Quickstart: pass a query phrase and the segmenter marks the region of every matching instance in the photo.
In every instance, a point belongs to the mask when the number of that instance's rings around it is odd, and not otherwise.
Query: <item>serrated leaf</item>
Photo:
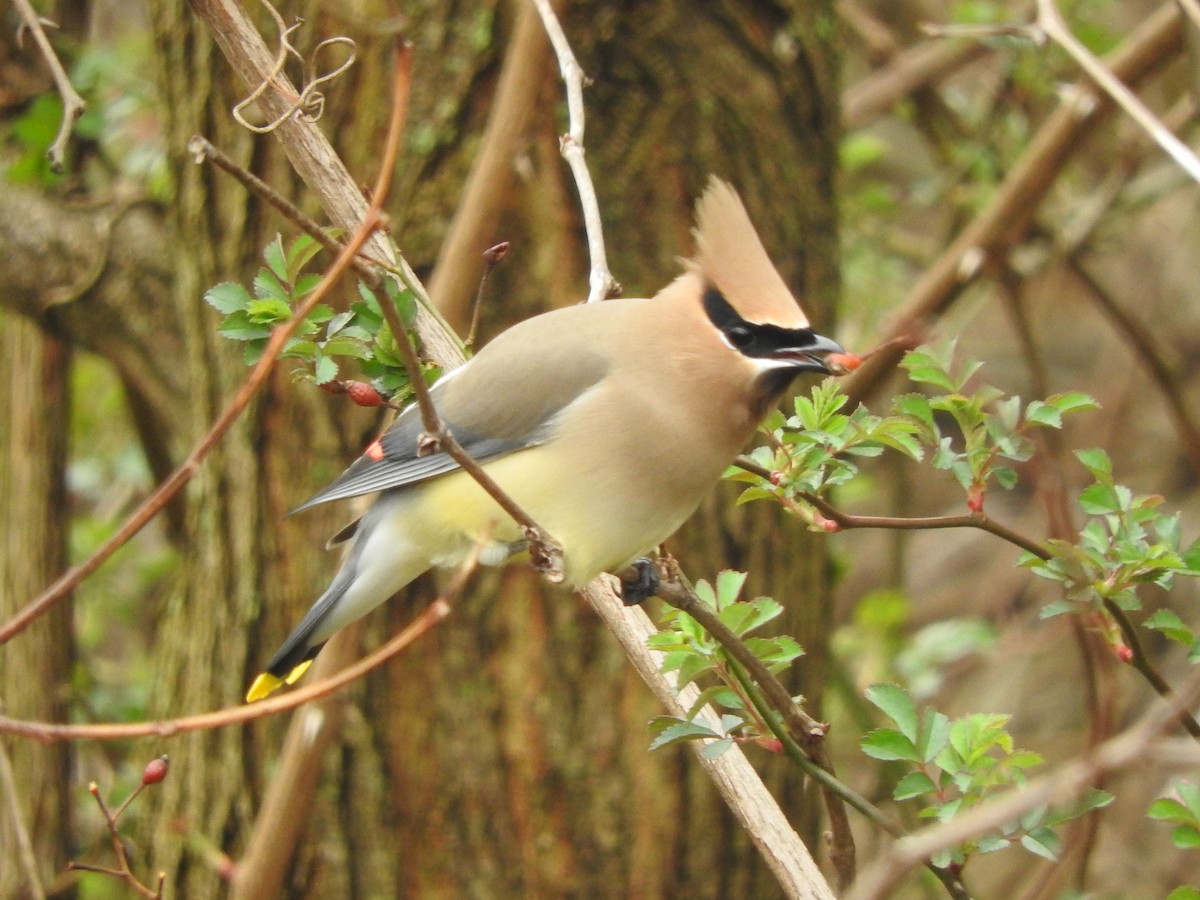
[[[914,701],[907,691],[898,684],[887,682],[881,682],[869,686],[865,693],[866,698],[888,716],[897,726],[899,731],[914,745],[918,735],[918,717]]]
[[[747,573],[730,570],[723,570],[717,574],[716,585],[716,595],[718,602],[718,608],[726,606],[735,602],[747,577]]]
[[[314,375],[316,384],[321,385],[336,379],[339,371],[339,368],[335,360],[327,356],[322,355],[316,359],[314,369]]]
[[[250,294],[241,284],[234,282],[223,282],[211,288],[204,294],[204,298],[207,303],[223,314],[227,315],[246,309],[252,299]]]
[[[266,268],[260,268],[253,279],[254,295],[261,299],[273,299],[288,303],[290,299],[289,292],[277,276],[270,270]]]
[[[1075,454],[1079,461],[1100,480],[1107,480],[1111,478],[1112,472],[1112,464],[1106,452],[1098,448],[1076,450]]]
[[[1156,611],[1143,622],[1144,627],[1161,632],[1170,639],[1190,648],[1196,639],[1196,635],[1180,618],[1175,612],[1169,609],[1163,608]]]
[[[307,273],[298,275],[293,282],[292,298],[296,300],[302,299],[312,292],[320,282],[323,276],[316,273]]]
[[[1087,393],[1076,391],[1070,391],[1050,396],[1046,399],[1046,403],[1051,405],[1063,414],[1076,411],[1094,410],[1101,408],[1096,400]]]
[[[652,751],[662,747],[686,741],[707,738],[720,738],[718,734],[708,727],[692,722],[678,722],[664,728],[653,740],[648,749]]]
[[[924,772],[915,771],[907,774],[897,783],[893,791],[893,799],[900,801],[912,798],[936,791],[936,785]]]
[[[288,273],[281,235],[277,233],[273,239],[265,246],[263,253],[263,258],[267,266],[279,281],[289,281]]]
[[[340,332],[344,327],[348,325],[355,315],[354,311],[345,311],[335,315],[330,319],[326,328],[326,337],[331,338]]]
[[[892,729],[881,728],[867,734],[860,742],[861,749],[867,755],[877,759],[888,761],[898,760],[914,762],[918,761],[917,754],[912,741],[907,737],[899,732]]]
[[[1165,821],[1181,823],[1189,823],[1195,820],[1188,809],[1179,801],[1169,798],[1160,798],[1151,804],[1146,814],[1150,818]]]

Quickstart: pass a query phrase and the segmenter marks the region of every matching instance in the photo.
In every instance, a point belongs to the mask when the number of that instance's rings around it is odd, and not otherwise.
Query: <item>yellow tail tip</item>
[[[246,702],[253,702],[265,698],[285,684],[292,685],[303,676],[312,663],[311,659],[303,662],[296,666],[285,676],[281,677],[265,672],[258,675],[247,692]]]
[[[265,698],[286,682],[281,678],[264,672],[257,676],[246,694],[246,702],[250,703]]]

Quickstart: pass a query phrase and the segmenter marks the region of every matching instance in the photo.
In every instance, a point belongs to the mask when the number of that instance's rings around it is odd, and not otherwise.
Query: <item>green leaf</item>
[[[310,235],[302,233],[293,240],[288,249],[286,264],[286,279],[297,284],[301,271],[315,256],[321,249],[321,245]]]
[[[1185,624],[1175,612],[1169,609],[1163,608],[1156,611],[1143,622],[1144,627],[1161,632],[1170,639],[1190,648],[1196,641],[1196,634],[1189,628]]]
[[[268,269],[263,268],[258,271],[254,279],[254,294],[261,299],[272,299],[287,303],[291,300],[290,293],[276,275]]]
[[[281,235],[277,233],[273,240],[264,248],[263,257],[269,269],[276,277],[281,282],[290,280],[283,247]]]
[[[1025,419],[1027,423],[1046,426],[1058,429],[1062,427],[1062,414],[1057,408],[1045,402],[1035,400],[1030,403],[1025,412]]]
[[[1150,818],[1165,821],[1181,823],[1190,823],[1195,820],[1190,811],[1179,801],[1169,798],[1162,798],[1152,802],[1146,814]]]
[[[209,289],[204,295],[204,300],[220,312],[227,315],[247,309],[252,298],[250,294],[242,285],[235,282],[223,282]]]
[[[905,689],[898,684],[884,682],[874,684],[868,687],[865,693],[867,699],[887,715],[897,726],[902,734],[913,744],[918,740],[918,718],[914,701]]]
[[[1020,844],[1028,851],[1051,861],[1056,861],[1062,848],[1061,840],[1050,828],[1039,828],[1021,837]]]
[[[252,323],[245,310],[231,313],[218,328],[219,333],[225,337],[233,340],[246,341],[262,338],[268,338],[271,333],[271,329],[259,323]]]
[[[931,709],[926,711],[918,741],[915,742],[921,763],[927,763],[934,759],[948,743],[952,726],[949,718],[940,712]]]
[[[701,750],[701,754],[707,759],[712,760],[717,758],[729,750],[735,744],[732,738],[722,738],[710,743],[705,744]]]
[[[1174,889],[1167,895],[1166,900],[1200,900],[1200,890],[1189,886],[1182,886]]]
[[[1111,480],[1112,470],[1111,461],[1104,450],[1098,448],[1075,450],[1075,455],[1086,468],[1099,480]]]
[[[716,581],[716,594],[719,608],[726,606],[735,602],[747,577],[747,573],[730,570],[722,570],[718,575]]]
[[[1193,849],[1200,848],[1200,833],[1195,826],[1189,825],[1178,825],[1172,831],[1172,840],[1175,846],[1180,849]]]
[[[861,740],[860,745],[864,753],[870,757],[886,761],[899,760],[914,762],[918,761],[917,753],[912,741],[900,732],[890,729],[881,728],[869,733]]]
[[[1061,413],[1065,414],[1071,412],[1093,410],[1100,408],[1096,400],[1085,392],[1071,391],[1053,395],[1046,399],[1046,403],[1051,405]]]
[[[936,791],[936,785],[924,772],[915,771],[907,774],[897,783],[893,791],[893,799],[900,801],[912,798]]]
[[[677,722],[666,727],[654,738],[648,749],[652,751],[662,747],[690,740],[695,740],[705,738],[717,738],[722,737],[708,727],[692,722]]]
[[[322,355],[315,360],[315,380],[318,385],[324,384],[337,378],[339,368],[335,360],[327,356]]]

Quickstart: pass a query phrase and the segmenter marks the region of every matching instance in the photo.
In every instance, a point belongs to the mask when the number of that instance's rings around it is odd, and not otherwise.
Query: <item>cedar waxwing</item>
[[[761,419],[799,372],[829,372],[824,356],[843,348],[815,332],[766,253],[736,192],[714,177],[697,207],[697,253],[680,276],[651,299],[619,299],[558,309],[524,321],[501,334],[464,365],[441,378],[430,392],[440,415],[459,442],[563,550],[564,581],[578,587],[604,571],[618,571],[677,531],[748,442]],[[482,561],[498,565],[524,548],[521,529],[445,452],[418,455],[422,424],[418,408],[410,405],[380,439],[327,488],[298,508],[380,491],[370,510],[331,541],[353,540],[337,575],[250,687],[249,702],[299,678],[326,640],[432,567],[455,567],[490,527]]]

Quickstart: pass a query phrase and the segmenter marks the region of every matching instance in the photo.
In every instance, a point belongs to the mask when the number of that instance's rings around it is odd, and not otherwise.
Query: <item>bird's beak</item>
[[[786,361],[797,371],[808,371],[833,374],[824,357],[830,353],[845,353],[844,348],[835,341],[814,332],[802,345],[780,348],[771,354],[773,358]]]

